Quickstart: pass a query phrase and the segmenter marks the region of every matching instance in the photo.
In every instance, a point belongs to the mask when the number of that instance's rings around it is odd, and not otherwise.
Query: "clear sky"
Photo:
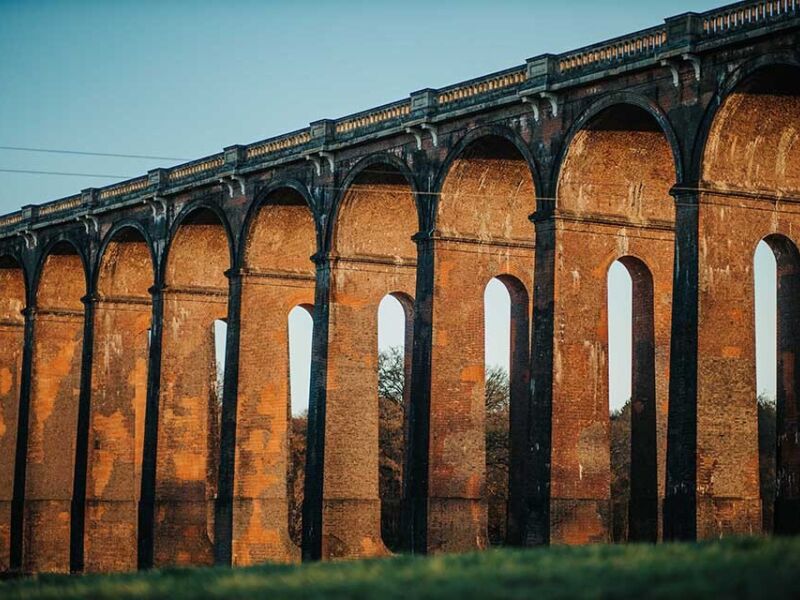
[[[439,87],[525,62],[525,58],[548,52],[560,52],[661,23],[666,16],[712,8],[721,3],[704,0],[676,0],[668,3],[643,0],[547,2],[540,0],[426,0],[382,1],[322,0],[211,2],[183,0],[89,1],[0,0],[0,146],[46,148],[192,159],[216,152],[226,145],[251,142],[299,128],[319,118],[334,118],[400,98],[423,87]],[[129,177],[181,161],[103,158],[0,150],[0,169],[36,170]],[[111,184],[116,178],[0,173],[0,213],[72,194],[83,188]],[[488,306],[488,329],[504,339],[507,320],[499,292],[500,304]],[[487,360],[498,365],[508,361],[499,348]],[[612,381],[626,379],[622,370],[613,370]],[[396,316],[389,329],[402,330]],[[292,382],[303,379],[298,371]]]

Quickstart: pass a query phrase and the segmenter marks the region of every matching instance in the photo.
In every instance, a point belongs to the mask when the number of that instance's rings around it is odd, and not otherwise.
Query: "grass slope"
[[[660,598],[759,597],[782,598],[797,597],[800,592],[800,539],[748,539],[696,544],[634,545],[542,548],[529,550],[493,550],[479,553],[421,558],[402,556],[384,559],[291,566],[266,565],[239,569],[212,568],[174,569],[120,575],[48,576],[0,583],[0,598],[241,598],[264,597],[285,599],[310,598],[446,599],[451,598]]]

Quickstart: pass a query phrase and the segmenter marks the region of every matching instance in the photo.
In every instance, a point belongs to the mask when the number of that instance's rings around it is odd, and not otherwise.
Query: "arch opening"
[[[405,417],[410,395],[411,351],[413,344],[413,301],[407,295],[400,293],[390,293],[383,297],[378,308],[377,364],[378,372],[379,449],[379,496],[381,504],[381,537],[387,548],[394,553],[402,550],[401,524],[403,472],[406,449],[406,432]]]
[[[655,360],[654,295],[652,274],[641,260],[627,256],[614,262],[608,270],[608,368],[609,390],[612,540],[616,542],[655,542],[658,537],[658,483]]]
[[[304,485],[307,439],[309,390],[311,363],[313,326],[313,307],[309,305],[298,305],[291,310],[288,317],[289,370],[290,388],[289,410],[290,414],[289,455],[287,483],[289,498],[288,514],[289,522],[289,535],[295,547],[300,548],[302,539],[302,508],[304,496]]]
[[[0,431],[0,572],[7,572],[10,568],[11,503],[13,496],[13,490],[18,424],[18,411],[24,338],[24,320],[23,313],[26,303],[25,277],[21,265],[12,257],[4,256],[0,258],[0,349]]]
[[[488,540],[490,545],[520,545],[522,533],[520,529],[522,503],[527,414],[529,321],[528,313],[529,301],[527,291],[521,281],[511,276],[501,275],[490,280],[484,289],[484,386],[485,408],[485,466],[486,472],[485,499],[487,508]]]
[[[156,511],[154,557],[156,565],[193,564],[211,564],[213,560],[214,520],[214,499],[217,493],[221,408],[217,395],[216,376],[215,321],[228,319],[228,283],[225,273],[230,267],[230,245],[225,225],[211,209],[200,208],[187,215],[173,234],[168,251],[165,272],[164,315],[158,449],[156,471]]]
[[[754,256],[757,389],[762,392],[757,396],[760,482],[764,530],[780,535],[800,533],[800,517],[796,514],[800,503],[800,446],[798,439],[800,416],[797,406],[797,395],[800,373],[800,254],[795,244],[783,235],[774,234],[766,237],[759,243]]]
[[[36,292],[36,321],[34,333],[25,501],[25,531],[23,543],[23,570],[30,572],[68,572],[70,565],[70,519],[77,431],[77,418],[80,390],[84,327],[84,308],[82,300],[86,293],[86,278],[82,258],[71,243],[62,240],[52,247],[43,262]]]

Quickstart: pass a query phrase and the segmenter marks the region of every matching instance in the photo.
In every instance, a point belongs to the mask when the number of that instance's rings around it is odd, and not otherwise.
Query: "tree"
[[[762,501],[762,524],[764,532],[771,532],[774,528],[774,504],[776,489],[777,418],[775,400],[761,393],[757,398],[760,490]]]
[[[505,540],[508,496],[509,458],[510,392],[510,382],[508,373],[503,367],[491,366],[486,369],[485,378],[485,409],[486,497],[488,516],[488,533],[490,545],[501,545]]]
[[[611,411],[609,436],[610,440],[611,500],[612,518],[611,537],[614,542],[623,542],[628,540],[628,508],[630,500],[630,471],[631,449],[631,403],[629,398],[621,408]]]

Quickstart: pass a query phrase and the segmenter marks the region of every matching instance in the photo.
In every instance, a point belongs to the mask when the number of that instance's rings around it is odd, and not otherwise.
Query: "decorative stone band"
[[[39,216],[45,216],[64,211],[67,211],[79,207],[81,204],[81,195],[76,195],[61,200],[40,206],[38,212]]]
[[[358,129],[393,119],[404,117],[410,113],[411,105],[410,101],[405,101],[401,103],[372,111],[365,114],[360,114],[352,118],[348,118],[336,123],[335,129],[336,133],[346,133]]]
[[[745,27],[749,25],[783,17],[797,12],[800,8],[800,0],[773,0],[771,1],[747,2],[723,9],[705,14],[703,20],[703,33],[709,36]]]
[[[118,185],[102,189],[99,194],[100,199],[103,200],[143,190],[147,188],[149,184],[149,180],[147,176],[143,176],[135,179],[124,182]]]
[[[666,43],[667,37],[666,28],[659,27],[625,38],[613,41],[604,45],[589,48],[567,56],[558,61],[559,72],[564,73],[599,63],[611,63],[618,62],[631,57],[645,56],[654,54]]]
[[[246,159],[248,160],[283,150],[289,148],[302,145],[310,141],[311,138],[309,130],[305,130],[298,133],[276,139],[270,140],[250,146],[246,150]]]
[[[439,105],[444,105],[495,90],[505,88],[523,83],[526,78],[526,72],[523,67],[521,70],[510,73],[506,73],[495,77],[462,85],[451,89],[447,89],[438,94],[437,99]]]
[[[168,175],[168,180],[172,182],[197,175],[220,167],[224,164],[224,154],[219,154],[198,162],[194,162],[171,170]]]

